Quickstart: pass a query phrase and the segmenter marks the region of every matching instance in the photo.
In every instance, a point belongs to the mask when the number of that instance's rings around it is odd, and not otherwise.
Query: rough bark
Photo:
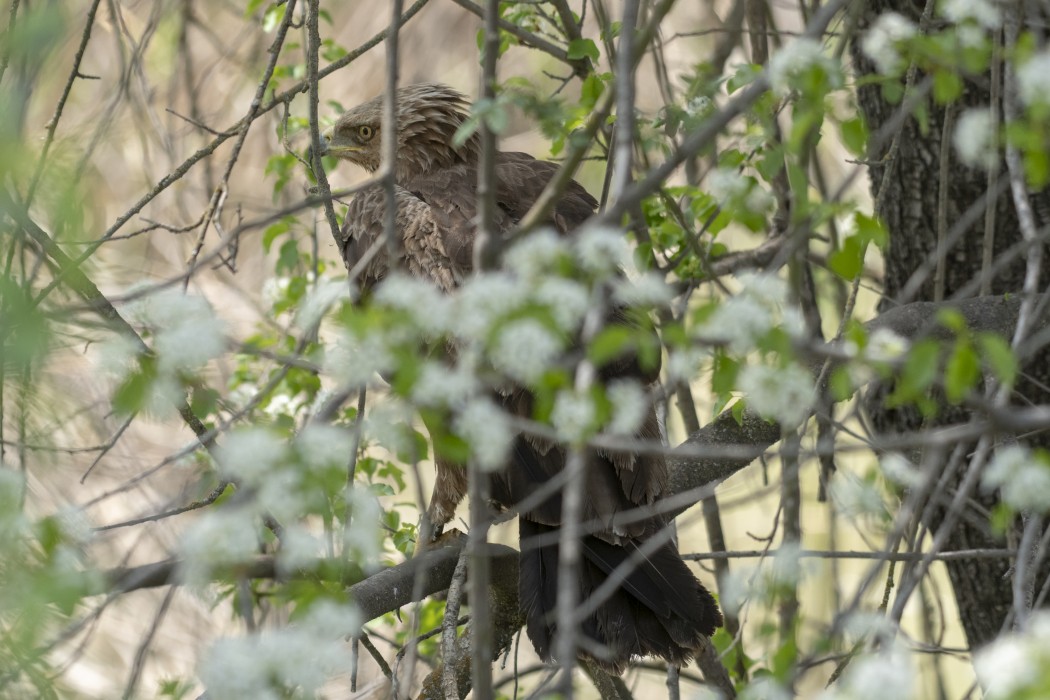
[[[899,133],[900,145],[897,157],[886,162],[889,140],[871,155],[871,189],[882,204],[878,213],[891,233],[887,256],[882,310],[917,300],[935,300],[932,269],[920,286],[911,281],[916,271],[929,270],[937,245],[937,222],[941,137],[947,109],[928,98],[924,102],[926,120],[908,117]],[[1011,608],[1010,560],[954,561],[946,563],[963,626],[972,648],[980,646],[999,634]],[[974,217],[974,221],[948,251],[944,282],[944,298],[977,295],[977,280],[981,272],[984,214]],[[952,227],[975,202],[982,202],[987,190],[987,173],[964,166],[950,153],[947,226]],[[936,419],[924,423],[917,411],[885,409],[877,400],[885,394],[886,388],[872,392],[867,405],[874,426],[882,433],[902,432],[967,420],[964,410],[943,408]],[[987,510],[996,506],[995,496],[983,495],[968,505],[976,517],[962,519],[949,535],[948,550],[1003,547],[1003,540],[994,536],[987,525]],[[1015,405],[1027,403],[1046,404],[1050,398],[1042,387],[1050,386],[1050,356],[1040,351],[1025,369],[1032,381],[1022,380],[1010,401]],[[997,260],[1022,240],[1008,187],[1003,187],[996,201],[995,256]],[[900,106],[886,101],[879,85],[870,83],[858,88],[858,101],[873,134],[891,119]],[[861,33],[881,13],[892,9],[918,22],[924,3],[911,0],[869,0],[859,26]],[[997,272],[990,287],[996,293],[1018,293],[1022,290],[1026,257],[1022,252]],[[966,77],[962,97],[947,110],[990,105],[990,75]],[[1031,195],[1040,227],[1046,223],[1050,199],[1045,191]],[[854,41],[852,52],[857,73],[871,75],[875,70]],[[934,510],[927,524],[934,531],[944,520],[944,510]],[[1001,164],[1000,184],[1007,183],[1005,164]],[[1044,568],[1037,580],[1040,585],[1048,573]],[[1043,284],[1050,279],[1044,265]],[[877,192],[884,181],[888,191]],[[942,147],[951,148],[950,140]]]

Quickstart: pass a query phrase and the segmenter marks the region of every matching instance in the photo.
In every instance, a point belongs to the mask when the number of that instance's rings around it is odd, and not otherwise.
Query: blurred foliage
[[[286,607],[298,624],[323,602],[342,601],[343,584],[414,555],[419,534],[414,470],[437,453],[464,460],[484,458],[499,419],[482,435],[462,417],[487,408],[486,393],[513,381],[535,396],[533,421],[569,442],[630,433],[631,387],[601,386],[575,394],[574,373],[581,356],[603,369],[632,353],[652,370],[662,364],[668,387],[701,382],[710,400],[699,405],[704,418],[730,407],[739,420],[746,406],[789,427],[794,414],[805,427],[816,395],[809,373],[811,342],[820,335],[799,312],[799,278],[774,271],[728,279],[736,259],[774,234],[796,233],[825,265],[812,267],[814,289],[837,323],[843,309],[832,301],[866,277],[866,263],[889,245],[888,234],[863,201],[829,200],[812,167],[817,153],[831,139],[858,159],[868,153],[869,128],[853,111],[851,86],[827,47],[781,67],[777,84],[686,163],[685,174],[641,199],[623,252],[607,241],[624,239],[617,227],[591,242],[555,242],[547,249],[510,249],[507,269],[471,280],[456,301],[414,286],[406,302],[392,281],[366,302],[347,298],[345,270],[322,257],[313,213],[279,215],[239,242],[267,261],[260,323],[248,334],[222,327],[223,297],[158,307],[136,318],[134,303],[162,298],[163,284],[133,289],[119,306],[147,346],[140,349],[126,330],[92,315],[99,303],[68,290],[69,273],[44,246],[69,242],[66,252],[89,277],[108,262],[80,244],[97,238],[95,186],[85,162],[27,125],[39,71],[69,64],[67,50],[83,18],[53,3],[34,3],[12,14],[16,26],[0,36],[0,236],[0,361],[6,465],[0,476],[0,696],[63,697],[63,670],[53,653],[104,608],[109,585],[90,550],[91,530],[79,512],[40,512],[29,492],[34,473],[17,446],[27,441],[26,426],[46,425],[60,412],[47,396],[63,393],[51,354],[72,347],[102,346],[109,392],[99,416],[164,418],[188,411],[224,445],[241,436],[242,453],[222,458],[200,446],[181,456],[194,472],[193,498],[220,491],[187,532],[203,536],[195,551],[184,540],[176,554],[199,557],[214,580],[215,604],[230,602],[237,619]],[[828,373],[831,395],[844,402],[871,378],[896,379],[889,405],[916,407],[926,416],[971,399],[989,377],[1009,388],[1018,380],[1018,361],[1005,339],[969,329],[961,315],[946,313],[938,320],[951,338],[914,342],[870,334],[854,319],[845,319],[841,362]],[[539,129],[551,158],[562,158],[615,80],[605,43],[619,36],[619,21],[579,38],[543,3],[504,2],[500,16],[523,30],[546,37],[590,70],[565,78],[509,76],[499,84],[496,101],[476,103],[461,139],[483,124],[504,133],[519,112]],[[762,679],[788,688],[797,685],[819,656],[852,654],[857,639],[803,616],[782,627],[777,614],[811,572],[787,555],[750,569],[734,568],[740,600],[721,603],[756,620],[745,649],[721,629],[713,640],[741,691]],[[702,60],[674,79],[668,102],[653,114],[638,114],[634,150],[640,170],[663,161],[719,113],[720,105],[772,69],[744,63],[717,77]],[[903,72],[910,64],[932,77],[932,97],[941,105],[961,100],[963,76],[983,76],[992,57],[990,40],[947,24],[899,42],[901,70],[875,79],[888,99],[903,100]],[[840,512],[881,534],[889,524],[900,484],[876,467],[833,488]],[[1018,147],[1032,188],[1050,182],[1047,102],[1034,102],[992,139]],[[316,181],[297,152],[277,145],[259,172],[235,172],[280,209]],[[441,625],[444,602],[430,599],[412,617],[387,614],[377,626],[391,629],[397,647]],[[595,299],[618,299],[642,331],[621,324],[595,332],[578,354],[584,316]],[[266,92],[271,97],[309,75],[301,46],[290,41],[282,49]],[[271,41],[290,4],[250,0],[243,9],[244,26]],[[262,553],[310,576],[245,584],[242,567]],[[507,360],[509,338],[528,338],[551,357],[534,374]],[[302,109],[275,124],[273,144],[300,143],[310,127]],[[330,16],[323,14],[321,56],[326,63],[348,56]],[[342,393],[322,445],[346,447],[329,453],[307,439],[317,417]],[[154,691],[162,697],[193,697],[196,681],[169,677]],[[609,156],[614,115],[586,150],[602,166]],[[1027,61],[1038,49],[1035,35],[1027,33],[1003,55],[1007,61]],[[1050,692],[1044,672],[1007,697],[1027,698]],[[263,675],[264,689],[293,698],[296,685],[290,678]],[[295,548],[265,524],[276,511],[300,540]],[[212,542],[229,522],[239,522],[248,536],[235,543]],[[423,659],[436,660],[440,638],[431,636],[417,645]],[[503,31],[500,55],[527,50],[516,36]],[[446,343],[463,349],[456,367],[441,365]],[[52,240],[36,240],[23,224],[32,215]],[[370,389],[364,414],[351,403],[365,385]],[[1000,526],[1019,512],[1008,505],[991,519]],[[321,129],[343,106],[330,101]],[[232,560],[209,559],[221,543]],[[658,317],[661,346],[649,332]],[[207,166],[222,171],[222,156]]]

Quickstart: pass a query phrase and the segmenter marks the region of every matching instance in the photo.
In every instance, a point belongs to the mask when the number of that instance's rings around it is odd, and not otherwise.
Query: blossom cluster
[[[470,446],[473,458],[484,468],[501,465],[516,433],[491,397],[493,393],[516,391],[518,386],[546,392],[552,422],[568,441],[584,440],[608,419],[610,432],[629,433],[641,422],[650,401],[641,386],[619,386],[603,395],[570,391],[575,360],[570,351],[579,345],[586,317],[594,310],[604,317],[614,306],[645,310],[668,305],[675,294],[660,275],[633,270],[630,247],[622,230],[594,226],[568,238],[550,230],[540,230],[508,246],[502,270],[478,273],[460,281],[451,295],[423,279],[392,273],[373,290],[372,303],[339,328],[337,346],[327,354],[324,365],[344,386],[364,386],[378,374],[395,389],[386,410],[408,410],[412,405],[445,415],[444,425]],[[378,420],[369,422],[377,430],[365,432],[395,453],[406,447],[403,426],[412,421],[408,416],[381,428]]]
[[[988,464],[982,476],[982,486],[987,490],[999,489],[1004,503],[1016,510],[1044,514],[1050,512],[1050,462],[1044,453],[1038,453],[1026,447],[1018,445],[1010,445],[999,449]]]
[[[351,662],[349,648],[342,639],[358,633],[363,621],[359,612],[350,605],[340,605],[330,601],[314,604],[303,618],[285,627],[267,629],[243,637],[219,639],[202,655],[198,668],[199,677],[208,689],[209,696],[220,698],[255,698],[279,700],[295,693],[296,697],[315,697],[328,678],[348,667]]]
[[[1044,611],[1033,612],[1020,632],[1003,635],[977,652],[974,657],[974,669],[987,698],[994,700],[1010,698],[1029,698],[1046,697],[1050,690],[1050,615]]]

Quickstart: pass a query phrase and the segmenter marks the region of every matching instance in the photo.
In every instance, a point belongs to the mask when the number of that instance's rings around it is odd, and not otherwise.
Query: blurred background
[[[0,84],[0,172],[25,198],[35,180],[29,212],[72,259],[87,255],[82,268],[118,309],[128,309],[138,290],[165,282],[206,298],[225,325],[231,349],[264,329],[281,334],[291,322],[274,304],[285,291],[278,246],[264,246],[265,227],[246,230],[231,249],[227,235],[241,224],[281,211],[304,198],[312,184],[294,155],[308,147],[306,93],[254,120],[228,175],[235,137],[212,149],[216,136],[236,128],[249,111],[268,61],[281,9],[256,0],[125,0],[58,2],[5,0],[1,17],[15,18]],[[109,409],[117,380],[110,365],[114,351],[79,298],[60,289],[48,297],[48,308],[58,320],[29,390],[3,395],[4,461],[28,474],[27,512],[32,516],[81,511],[93,528],[147,517],[204,496],[213,484],[198,456],[171,457],[194,443],[194,435],[171,409],[146,413],[129,422]],[[213,590],[184,587],[168,599],[168,588],[138,591],[78,611],[84,624],[61,631],[51,654],[65,698],[118,698],[135,672],[140,697],[157,697],[166,680],[192,679],[200,656],[216,638],[245,632],[231,597],[217,598]],[[430,0],[401,28],[400,84],[437,80],[477,95],[479,18],[451,0]],[[656,118],[672,98],[662,86],[680,86],[721,40],[729,2],[678,2],[660,27],[661,63],[648,58],[639,72],[637,105],[643,117]],[[729,551],[776,548],[779,461],[772,457],[743,470],[719,488]],[[83,544],[86,558],[100,568],[146,564],[171,557],[192,513],[98,532]],[[803,468],[804,549],[879,551],[886,521],[875,516],[847,517],[816,501],[816,470]],[[802,639],[817,637],[871,566],[871,561],[801,559]],[[324,2],[322,65],[371,41],[389,22],[387,2]],[[381,42],[320,82],[322,122],[382,92],[387,69]],[[904,625],[913,638],[943,647],[964,647],[944,574],[939,569],[909,606]],[[298,212],[286,237],[304,251],[315,245],[329,279],[346,275],[319,209]],[[521,76],[557,91],[568,70],[540,52],[515,45],[500,60],[500,80]],[[933,689],[936,673],[959,695],[972,683],[968,655],[915,653],[924,687]],[[284,44],[267,98],[302,81],[306,28],[294,26]],[[500,147],[550,157],[550,143],[528,116],[514,110]],[[743,609],[745,651],[760,659],[774,646],[767,634],[777,615],[759,602]],[[697,506],[678,519],[681,551],[705,553],[709,542]],[[239,363],[226,354],[209,366],[205,380],[222,395],[236,390]],[[828,133],[820,154],[833,190],[851,169],[844,151]],[[666,693],[662,672],[638,668],[626,677],[641,699]],[[840,658],[830,654],[803,677],[798,689],[805,697],[818,694]],[[383,697],[376,665],[363,652],[358,682],[363,696]],[[388,616],[371,624],[382,653],[393,656],[383,637],[393,640],[409,621]],[[773,2],[777,29],[786,36],[802,25],[797,4]],[[694,391],[702,424],[714,414],[709,376],[697,376]],[[862,477],[873,469],[874,458],[857,448],[837,464]],[[590,161],[579,178],[593,194],[601,191],[605,164]],[[329,174],[334,190],[363,181],[366,174],[343,165]],[[741,557],[730,568],[744,582],[768,561]],[[413,488],[385,503],[414,521]],[[729,230],[720,239],[730,247],[760,242],[752,232]],[[875,280],[862,293],[856,316],[868,318],[876,300]],[[35,264],[6,240],[8,269]],[[684,430],[674,411],[668,425],[671,445],[683,440]],[[352,697],[345,677],[326,689],[326,697]],[[867,201],[867,182],[858,177],[847,198]],[[714,590],[713,568],[703,561],[695,565],[702,580]],[[518,669],[536,664],[529,644],[522,643]],[[514,546],[516,527],[503,526],[493,537]],[[141,207],[138,202],[172,176],[175,181]],[[184,280],[194,254],[209,261]],[[287,612],[275,604],[267,624],[278,623]],[[210,210],[215,216],[202,238],[199,223]],[[874,250],[866,262],[877,278],[880,262]],[[731,66],[748,61],[739,47],[727,62]],[[78,58],[80,75],[66,92],[71,69]],[[881,603],[882,587],[874,586],[867,604]],[[691,698],[698,687],[685,677],[684,694]],[[579,81],[568,81],[565,94],[579,93]],[[606,2],[610,15],[619,15],[619,2]],[[590,17],[584,34],[596,36]]]

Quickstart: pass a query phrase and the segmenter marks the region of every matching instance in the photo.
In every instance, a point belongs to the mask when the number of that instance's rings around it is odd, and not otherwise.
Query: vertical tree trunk
[[[987,107],[990,102],[990,75],[965,77],[962,97],[946,108],[927,98],[923,101],[926,117],[922,123],[914,117],[907,118],[902,128],[893,130],[900,140],[897,157],[885,161],[892,142],[887,141],[872,156],[870,172],[873,193],[881,203],[878,213],[890,232],[882,309],[915,300],[934,300],[934,281],[932,270],[912,298],[903,298],[913,274],[934,257],[937,244],[937,220],[941,148],[952,149],[950,133],[941,141],[947,109],[957,110],[955,117],[969,107]],[[946,562],[963,626],[973,649],[998,635],[1012,607],[1011,560],[958,560]],[[948,252],[943,297],[977,295],[976,281],[981,273],[984,218],[982,213]],[[964,166],[950,152],[947,225],[950,229],[970,206],[986,197],[987,173]],[[946,547],[950,550],[1006,546],[1003,540],[994,536],[988,524],[988,510],[996,504],[993,496],[984,495],[968,504],[968,513],[953,530]],[[859,37],[881,12],[892,10],[918,22],[924,4],[907,0],[869,0],[851,50],[858,77],[876,72],[859,48]],[[996,201],[995,258],[1021,240],[1015,210],[1007,187],[1003,187]],[[860,86],[856,97],[873,135],[900,109],[886,100],[878,83]],[[1013,403],[1050,401],[1045,387],[1050,385],[1050,358],[1044,353],[1025,369],[1031,380],[1022,380],[1012,398]],[[916,430],[924,424],[916,410],[888,410],[876,400],[884,391],[875,391],[869,405],[872,422],[880,432]],[[1021,292],[1026,259],[1022,253],[995,275],[990,288],[993,293]],[[944,406],[936,419],[926,424],[956,422],[967,417],[961,409]],[[1050,211],[1047,192],[1032,193],[1037,213]],[[943,521],[945,510],[937,509],[926,524],[934,531]],[[1001,162],[1000,184],[1007,185],[1006,165]],[[1045,566],[1036,583],[1041,585],[1047,574]],[[888,190],[880,195],[878,189],[883,181]],[[1044,269],[1042,280],[1044,285],[1050,278]],[[925,76],[920,74],[914,84],[921,84]]]

